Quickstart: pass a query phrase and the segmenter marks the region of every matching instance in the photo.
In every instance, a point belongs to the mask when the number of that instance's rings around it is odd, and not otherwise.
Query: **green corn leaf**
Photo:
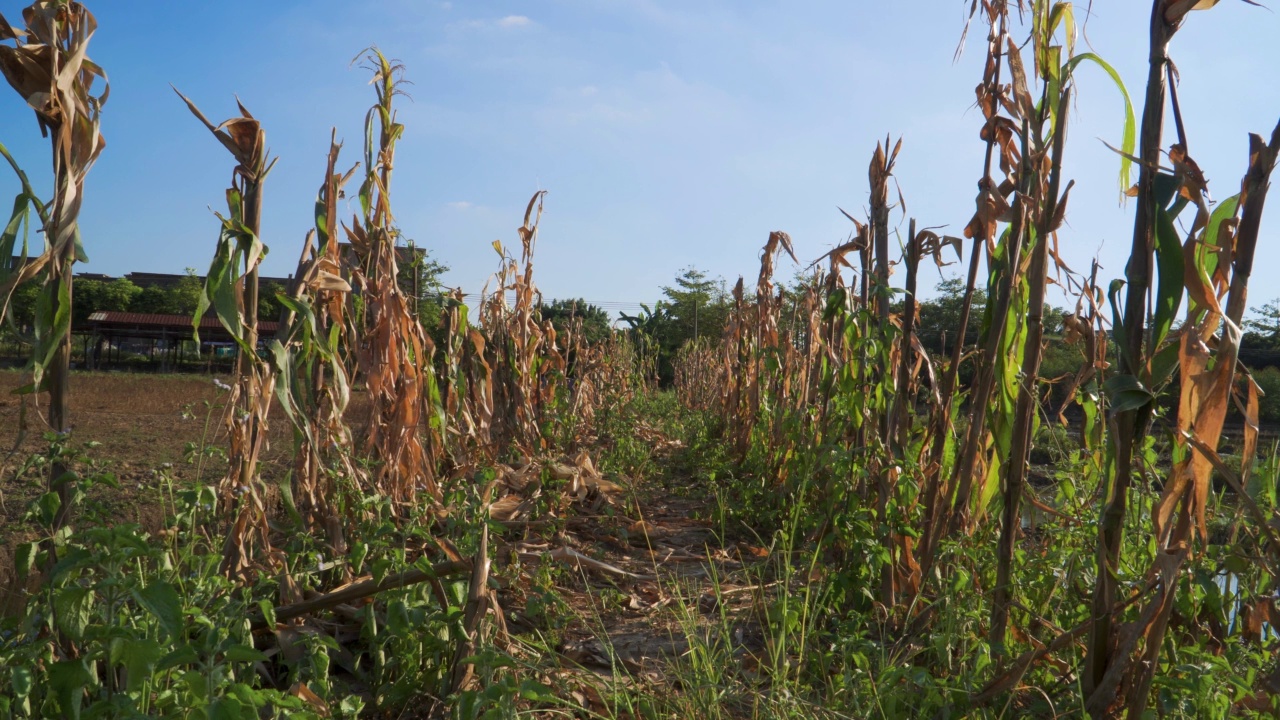
[[[307,333],[301,340],[304,344],[310,344],[313,339],[321,336],[318,326],[318,321],[310,303],[295,298],[285,293],[281,292],[276,294],[276,298],[279,303],[294,313],[296,317],[302,319]],[[321,344],[317,343],[317,349],[326,350]]]
[[[1159,275],[1157,293],[1154,303],[1154,312],[1151,348],[1158,348],[1165,339],[1180,308],[1185,288],[1183,248],[1172,219],[1167,210],[1157,207],[1155,230],[1156,247],[1155,252]]]
[[[83,263],[89,262],[89,258],[83,246],[81,233],[78,224],[73,230],[72,238],[74,250],[75,261]]]
[[[304,525],[305,521],[298,510],[293,493],[291,477],[285,476],[280,478],[276,485],[280,495],[281,502],[290,520],[300,527]],[[309,423],[304,423],[303,427],[308,437],[311,438]]]
[[[1108,379],[1104,384],[1104,390],[1110,403],[1112,412],[1117,413],[1136,410],[1154,402],[1155,396],[1135,377],[1131,375],[1116,375]]]
[[[276,384],[276,396],[290,421],[297,428],[304,431],[309,435],[310,431],[307,423],[301,421],[299,411],[292,394],[289,389],[293,375],[289,352],[279,340],[273,338],[268,345],[277,371],[282,377]]]
[[[46,375],[42,375],[38,384],[33,382],[18,386],[9,392],[14,395],[24,395],[48,392],[50,378]]]
[[[71,310],[70,284],[58,282],[53,288],[48,287],[38,295],[35,317],[36,335],[36,350],[33,375],[37,382],[43,379],[44,371],[49,367],[62,340],[70,332]]]
[[[1234,195],[1218,203],[1212,213],[1205,231],[1204,240],[1205,244],[1211,246],[1217,246],[1220,227],[1223,221],[1235,216],[1239,202],[1239,195]],[[1215,268],[1209,268],[1210,272]]]
[[[1068,56],[1073,56],[1075,52],[1075,43],[1077,31],[1072,2],[1056,2],[1050,12],[1048,25],[1050,34],[1056,31],[1059,26],[1063,27],[1063,36]]]
[[[212,306],[220,322],[244,352],[252,354],[256,351],[250,347],[245,337],[244,323],[238,295],[239,267],[241,253],[236,247],[236,235],[229,222],[224,220],[224,225],[213,260],[210,267],[196,313],[192,320],[196,338],[198,343],[198,327],[206,311]]]
[[[1121,352],[1126,352],[1127,342],[1123,321],[1123,315],[1119,295],[1125,284],[1122,279],[1114,279],[1110,284],[1108,290],[1108,297],[1112,312],[1112,325],[1114,340]]]
[[[1166,344],[1158,350],[1151,360],[1151,383],[1153,388],[1163,388],[1171,378],[1178,367],[1180,351],[1179,343],[1175,342]]]
[[[0,234],[0,271],[0,281],[6,279],[10,272],[18,270],[20,266],[10,267],[10,259],[14,256],[13,252],[20,229],[29,222],[30,206],[29,198],[24,193],[20,193],[15,199],[14,206],[10,219],[4,229]],[[24,242],[23,255],[23,261],[27,255]]]
[[[32,187],[26,174],[21,168],[6,147],[0,142],[0,156],[4,157],[18,177],[22,192],[36,209],[44,225],[48,224],[50,218],[48,208],[38,197]]]
[[[1109,75],[1123,97],[1125,105],[1125,113],[1121,149],[1126,155],[1133,155],[1136,147],[1136,119],[1131,99],[1119,74],[1110,64],[1094,53],[1086,52],[1070,58],[1065,64],[1063,75],[1069,78],[1080,64],[1086,61],[1094,63]],[[1122,155],[1119,179],[1121,192],[1126,191],[1131,185],[1131,169],[1132,161]]]
[[[1222,222],[1235,216],[1239,202],[1239,195],[1234,195],[1220,202],[1210,215],[1208,223],[1204,231],[1202,247],[1197,248],[1197,256],[1204,255],[1198,262],[1206,277],[1212,277],[1217,269],[1219,257],[1216,251],[1218,247],[1220,230]]]

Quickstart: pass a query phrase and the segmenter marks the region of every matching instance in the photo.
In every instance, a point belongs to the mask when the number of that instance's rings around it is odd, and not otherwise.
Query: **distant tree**
[[[622,314],[620,318],[632,328],[643,333],[656,344],[658,352],[658,375],[661,383],[670,383],[674,377],[673,361],[676,353],[686,342],[699,338],[719,339],[723,333],[732,306],[722,278],[712,279],[696,268],[687,267],[676,276],[674,286],[664,286],[662,290],[664,297],[651,308],[642,304],[643,313],[636,316]]]
[[[194,268],[186,268],[186,275],[171,287],[164,287],[157,285],[145,286],[136,296],[129,309],[134,312],[156,314],[180,315],[190,317],[194,314],[198,306],[198,300],[203,288],[203,283]]]
[[[1244,321],[1245,335],[1245,345],[1250,345],[1264,349],[1280,349],[1280,297],[1258,308],[1253,308],[1254,317]]]
[[[950,278],[941,281],[935,288],[938,294],[935,298],[920,302],[916,330],[922,344],[928,349],[934,352],[950,351],[956,342],[963,305],[965,282],[958,278]],[[979,337],[982,317],[986,302],[986,293],[980,288],[975,288],[967,329],[963,340],[965,344],[976,343]]]
[[[429,251],[419,248],[412,239],[405,239],[403,247],[409,251],[400,257],[409,257],[408,262],[399,262],[397,279],[402,292],[414,299],[416,316],[425,330],[434,337],[440,330],[442,316],[447,306],[447,288],[442,285],[443,275],[449,271],[449,267],[431,257]]]
[[[558,334],[563,334],[573,323],[575,319],[581,319],[585,340],[589,343],[597,342],[608,337],[612,332],[609,315],[605,310],[580,299],[562,299],[543,304],[540,311],[542,319],[551,321]]]
[[[39,292],[39,287],[36,283],[28,282],[17,287],[12,294],[10,304],[10,317],[16,327],[24,333],[29,332],[34,320],[35,306]]]
[[[666,299],[663,304],[671,322],[669,342],[673,350],[678,349],[685,341],[699,337],[719,338],[723,332],[730,309],[729,296],[723,279],[713,279],[694,267],[687,267],[676,277],[674,286],[665,286],[661,289]]]
[[[624,313],[620,313],[620,320],[626,322],[630,329],[638,332],[654,340],[665,335],[665,330],[669,325],[670,320],[666,313],[665,305],[659,301],[652,309],[646,304],[640,304],[641,312],[634,316]]]
[[[120,278],[109,281],[75,278],[73,282],[73,324],[85,323],[93,312],[112,311],[122,312],[130,310],[131,306],[142,293],[142,289],[126,278]]]
[[[130,307],[130,311],[139,313],[152,314],[170,314],[169,295],[163,287],[156,285],[149,285],[141,288],[140,292]]]
[[[1280,423],[1280,369],[1273,367],[1267,367],[1253,373],[1253,377],[1264,394],[1260,399],[1259,418],[1262,422],[1273,423]]]
[[[277,298],[278,294],[286,293],[288,289],[284,284],[272,281],[260,282],[258,302],[258,321],[278,321],[282,305]]]
[[[184,277],[173,286],[170,292],[172,299],[172,305],[175,310],[175,314],[190,316],[194,315],[199,305],[199,299],[203,291],[203,282],[197,274],[195,269],[188,267],[185,271]]]

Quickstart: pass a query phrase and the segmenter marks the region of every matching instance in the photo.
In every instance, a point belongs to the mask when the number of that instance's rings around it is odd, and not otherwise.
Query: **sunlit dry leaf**
[[[1070,192],[1074,185],[1074,180],[1069,182],[1055,208],[1054,216],[1049,223],[1048,230],[1051,232],[1055,232],[1063,225]]]
[[[9,24],[2,14],[0,14],[0,41],[13,40],[23,41],[26,37],[26,33],[19,29]]]
[[[316,273],[315,277],[309,284],[312,290],[318,291],[322,290],[347,293],[351,291],[351,287],[349,283],[340,276],[323,270]]]
[[[1259,403],[1260,389],[1251,374],[1242,369],[1240,377],[1245,387],[1246,400],[1240,408],[1244,420],[1243,441],[1240,454],[1241,474],[1242,483],[1247,484],[1257,457],[1257,450],[1260,430],[1259,423],[1259,417],[1260,407]],[[1241,406],[1237,397],[1237,407]]]
[[[1027,77],[1022,62],[1021,51],[1011,36],[1008,38],[1006,55],[1007,63],[1012,75],[1012,89],[1018,105],[1017,119],[1032,119],[1035,115],[1035,104],[1028,88]]]
[[[1208,309],[1216,315],[1222,315],[1222,311],[1211,281],[1203,276],[1197,254],[1199,243],[1193,236],[1184,245],[1184,281],[1188,297],[1200,307]]]
[[[329,717],[330,711],[326,702],[313,691],[311,691],[307,684],[299,681],[294,683],[290,688],[289,694],[301,699],[313,708],[312,709],[323,717]]]
[[[1190,12],[1196,10],[1205,10],[1210,9],[1218,4],[1219,0],[1167,0],[1165,12],[1165,21],[1172,25],[1176,25]],[[1242,0],[1248,4],[1259,7],[1264,7],[1254,0]]]

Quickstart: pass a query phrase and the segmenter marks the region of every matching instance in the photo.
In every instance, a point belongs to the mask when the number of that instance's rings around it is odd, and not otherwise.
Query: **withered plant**
[[[347,547],[345,526],[354,520],[339,513],[340,481],[353,494],[369,490],[365,473],[355,461],[353,438],[345,415],[351,399],[351,382],[344,356],[352,332],[346,321],[351,288],[344,278],[343,257],[337,237],[332,232],[338,227],[338,200],[343,196],[342,188],[356,170],[356,166],[344,174],[335,170],[341,146],[333,135],[331,139],[325,174],[316,202],[316,227],[308,233],[290,294],[282,299],[283,309],[280,327],[272,348],[282,405],[295,427],[295,451],[291,492],[298,511],[309,530],[324,535],[332,552],[341,557]]]
[[[405,128],[395,119],[394,98],[401,94],[403,66],[389,60],[374,47],[362,55],[372,75],[377,100],[366,116],[366,139],[364,176],[357,195],[361,214],[343,227],[357,259],[350,278],[358,300],[352,320],[358,327],[353,349],[356,363],[371,400],[362,451],[377,464],[374,480],[376,490],[399,504],[413,504],[421,491],[431,501],[441,500],[435,459],[429,455],[430,445],[424,443],[424,394],[429,393],[430,345],[414,315],[413,304],[399,285],[395,227],[390,194],[396,145]]]
[[[41,287],[35,314],[31,392],[49,392],[47,424],[56,433],[70,433],[68,402],[71,350],[72,284],[74,263],[87,260],[81,245],[78,220],[83,201],[86,175],[106,145],[100,130],[100,114],[110,92],[104,71],[87,56],[87,47],[98,26],[94,16],[81,3],[62,0],[41,0],[23,9],[24,30],[17,29],[0,16],[0,72],[34,112],[42,135],[50,139],[54,186],[52,199],[43,203],[6,149],[3,153],[18,175],[22,185],[12,217],[0,235],[0,247],[8,267],[18,232],[34,206],[43,226],[45,251],[27,261],[25,240],[21,266],[9,267],[0,280],[0,317],[6,315],[11,292],[20,284],[37,278]],[[52,463],[48,483],[60,500],[53,527],[60,528],[67,522],[72,485],[63,462]],[[94,84],[101,81],[101,94],[94,94]]]
[[[217,491],[224,516],[234,518],[225,542],[222,572],[233,577],[242,573],[271,548],[266,491],[258,472],[258,461],[267,444],[267,424],[276,375],[259,354],[258,315],[258,270],[268,250],[260,238],[263,184],[276,160],[268,158],[264,129],[242,104],[237,103],[241,115],[214,126],[193,102],[178,92],[192,113],[232,155],[237,162],[227,194],[228,216],[219,215],[221,230],[214,255],[192,323],[197,334],[204,313],[212,307],[221,324],[237,344],[236,378],[228,399],[225,420],[229,445],[229,468]]]

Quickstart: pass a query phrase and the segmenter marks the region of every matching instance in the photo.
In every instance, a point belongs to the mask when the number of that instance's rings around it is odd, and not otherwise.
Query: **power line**
[[[608,310],[612,309],[623,310],[641,310],[643,306],[652,307],[655,301],[596,300],[573,297],[559,298],[548,298],[544,296],[541,304],[546,304],[551,301],[572,302],[581,302],[586,305]],[[492,297],[495,293],[484,294],[478,293],[463,293],[461,297],[463,302],[469,304],[474,301]],[[425,294],[426,298],[437,300],[448,300],[456,296],[446,293]],[[505,295],[508,302],[513,302],[515,297],[515,291],[507,291]]]

